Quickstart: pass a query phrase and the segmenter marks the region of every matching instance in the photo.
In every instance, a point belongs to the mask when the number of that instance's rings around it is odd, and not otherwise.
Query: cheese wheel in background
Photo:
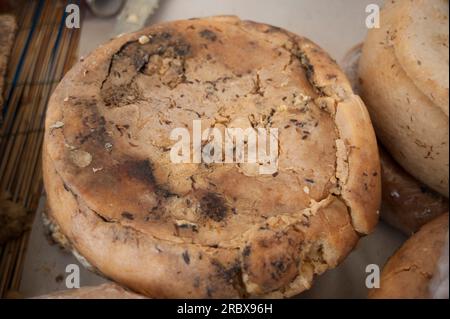
[[[441,257],[444,253],[444,249],[448,236],[448,212],[438,217],[425,225],[404,244],[387,262],[382,271],[380,283],[380,288],[371,289],[369,293],[369,298],[376,299],[404,299],[442,297],[442,293],[440,296],[434,296],[436,289],[431,283],[435,276],[440,276],[439,264],[441,263]],[[447,299],[448,297],[448,284],[447,286]]]
[[[379,145],[380,154],[382,189],[382,208],[380,212],[381,219],[390,225],[398,229],[408,236],[419,230],[421,226],[438,216],[448,211],[449,204],[448,199],[430,188],[423,183],[419,181],[407,172],[390,156],[385,148]],[[358,94],[360,89],[358,81],[358,67],[362,49],[362,44],[358,44],[349,51],[341,62],[343,68],[352,85],[354,91]]]
[[[370,29],[364,44],[359,66],[359,86],[361,95],[369,110],[378,138],[400,165],[409,173],[433,189],[448,197],[449,155],[448,89],[448,1],[440,0],[387,1],[385,8],[381,11],[380,29]]]
[[[432,190],[422,183],[416,180],[405,171],[380,147],[380,156],[382,176],[382,201],[381,218],[386,222],[408,235],[415,233],[422,226],[436,217],[447,212],[449,206],[448,199]]]

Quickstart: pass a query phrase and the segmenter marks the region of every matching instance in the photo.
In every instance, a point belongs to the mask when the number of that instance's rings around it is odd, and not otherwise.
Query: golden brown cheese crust
[[[352,92],[348,82],[333,60],[312,42],[277,28],[231,17],[214,17],[161,24],[116,39],[98,49],[71,70],[58,87],[51,99],[47,115],[44,149],[44,178],[51,214],[77,250],[96,268],[109,277],[149,296],[158,297],[207,297],[292,296],[310,287],[313,276],[337,265],[357,243],[358,235],[370,232],[376,223],[381,193],[379,164],[374,133],[364,105]],[[279,156],[278,173],[269,176],[255,174],[253,164],[172,164],[169,159],[170,131],[177,127],[191,128],[194,119],[201,119],[202,127],[279,128]],[[144,34],[150,41],[138,41]]]
[[[430,298],[429,284],[436,271],[438,262],[443,250],[449,225],[448,212],[436,218],[424,226],[403,245],[388,261],[384,267],[381,275],[380,288],[370,290],[369,298],[384,299],[397,299]]]

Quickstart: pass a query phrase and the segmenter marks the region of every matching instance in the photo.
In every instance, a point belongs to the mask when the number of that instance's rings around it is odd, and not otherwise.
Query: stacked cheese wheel
[[[382,218],[407,233],[419,231],[388,262],[382,276],[381,288],[370,295],[379,298],[395,297],[418,298],[434,297],[429,282],[439,274],[438,259],[442,255],[446,234],[448,242],[448,214],[434,218],[448,211],[449,143],[449,80],[448,67],[449,57],[448,44],[449,12],[448,1],[401,0],[397,1],[387,1],[381,13],[379,29],[370,30],[364,44],[359,62],[359,70],[352,73],[359,77],[354,83],[368,107],[379,140],[400,166],[394,162],[387,153],[382,154],[383,204]],[[443,268],[447,279],[446,295],[448,299],[448,256]]]

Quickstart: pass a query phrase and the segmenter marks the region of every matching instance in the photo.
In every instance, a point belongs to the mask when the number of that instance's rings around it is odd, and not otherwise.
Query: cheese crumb
[[[107,151],[111,151],[111,150],[113,146],[111,143],[106,143],[104,146]]]
[[[52,129],[55,129],[60,128],[64,126],[64,123],[60,121],[58,121],[56,122],[48,128]]]
[[[139,21],[139,17],[135,14],[132,14],[128,15],[128,16],[126,20],[129,23],[137,23]]]
[[[144,35],[142,36],[140,36],[138,42],[139,40],[139,43],[143,45],[146,44],[150,42],[150,38],[148,36]]]
[[[278,108],[278,111],[281,112],[287,111],[287,109],[288,109],[286,105],[282,104],[284,105],[280,105]]]

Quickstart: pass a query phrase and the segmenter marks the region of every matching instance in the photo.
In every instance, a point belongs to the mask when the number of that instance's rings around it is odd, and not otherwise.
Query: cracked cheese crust
[[[136,33],[120,37],[99,48],[70,71],[55,91],[48,108],[43,158],[46,189],[52,218],[80,254],[104,275],[150,297],[289,297],[311,287],[313,276],[337,265],[354,248],[360,234],[370,233],[377,221],[377,212],[380,200],[380,171],[375,136],[365,107],[333,60],[317,46],[308,40],[274,27],[226,16],[173,22],[153,26]],[[277,175],[257,175],[250,164],[172,164],[169,157],[171,129],[179,127],[192,128],[192,120],[202,120],[202,127],[279,128],[279,162]]]

